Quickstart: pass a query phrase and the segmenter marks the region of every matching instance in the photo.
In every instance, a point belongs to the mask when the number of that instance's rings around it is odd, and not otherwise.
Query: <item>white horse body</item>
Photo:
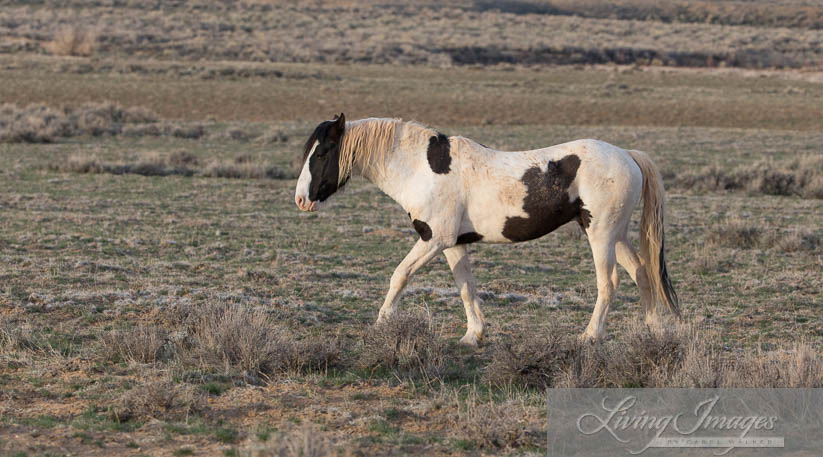
[[[668,280],[662,253],[662,182],[656,169],[644,153],[625,150],[598,140],[580,140],[540,149],[515,152],[498,151],[462,137],[447,137],[417,124],[383,119],[366,119],[345,124],[336,119],[341,131],[342,156],[352,156],[350,165],[339,157],[341,186],[354,173],[361,174],[401,205],[408,214],[421,238],[394,272],[378,321],[386,318],[397,309],[401,292],[412,274],[440,252],[444,253],[453,272],[466,309],[469,329],[461,342],[475,346],[482,337],[485,324],[469,264],[466,243],[479,242],[507,243],[537,238],[574,219],[586,232],[594,257],[599,296],[584,338],[602,337],[607,311],[617,284],[616,262],[620,263],[639,286],[647,322],[657,322],[656,302],[663,302],[676,312],[676,298]],[[335,173],[312,157],[323,136],[317,130],[306,146],[305,161],[295,199],[301,209],[315,209],[324,198],[311,198],[310,182]],[[641,255],[649,258],[643,263],[626,237],[631,213],[642,197],[646,198],[641,237]],[[371,129],[384,136],[382,151],[361,150],[369,141],[357,140],[358,151],[351,145],[355,137],[367,135]],[[373,152],[379,156],[378,160],[369,159]]]

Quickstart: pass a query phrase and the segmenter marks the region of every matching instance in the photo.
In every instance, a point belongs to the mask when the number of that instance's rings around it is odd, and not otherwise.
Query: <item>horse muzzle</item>
[[[311,212],[312,211],[316,211],[318,207],[318,201],[309,201],[309,199],[301,196],[295,196],[295,202],[299,209],[303,211]]]

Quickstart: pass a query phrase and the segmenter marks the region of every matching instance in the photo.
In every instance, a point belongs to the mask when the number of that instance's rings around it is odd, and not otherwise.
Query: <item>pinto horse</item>
[[[618,283],[617,263],[626,269],[638,287],[647,325],[659,325],[658,303],[679,315],[678,301],[667,272],[664,254],[664,192],[661,174],[646,153],[622,149],[598,140],[586,139],[535,150],[512,152],[497,151],[464,137],[444,135],[419,124],[395,119],[368,118],[346,123],[343,113],[318,125],[305,144],[301,172],[296,185],[295,202],[302,211],[317,211],[356,174],[366,178],[403,207],[420,238],[391,275],[390,287],[377,319],[378,324],[397,310],[400,296],[411,276],[439,253],[444,253],[464,303],[469,328],[460,342],[474,347],[483,338],[485,323],[469,262],[467,245],[474,242],[511,243],[536,239],[573,220],[586,232],[594,259],[598,292],[593,314],[581,338],[591,340],[604,336],[606,316]],[[641,216],[639,256],[627,236],[631,213],[642,197],[644,202]]]

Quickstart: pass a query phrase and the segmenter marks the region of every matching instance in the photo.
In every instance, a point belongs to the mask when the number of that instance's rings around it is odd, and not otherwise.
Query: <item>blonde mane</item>
[[[395,140],[395,126],[402,121],[394,119],[367,118],[347,123],[340,150],[339,161],[339,184],[341,184],[351,176],[354,166],[357,165],[361,173],[369,169],[383,164],[387,154],[392,150]]]

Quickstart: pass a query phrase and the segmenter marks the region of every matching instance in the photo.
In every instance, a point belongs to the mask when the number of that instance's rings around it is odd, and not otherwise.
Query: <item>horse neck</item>
[[[354,171],[372,183],[408,210],[415,198],[419,196],[421,179],[418,175],[427,170],[423,167],[428,167],[425,151],[431,136],[429,132],[421,132],[421,127],[407,124],[400,124],[396,126],[395,140],[391,149],[387,151],[382,162],[372,167],[362,167],[362,164],[355,164]]]

